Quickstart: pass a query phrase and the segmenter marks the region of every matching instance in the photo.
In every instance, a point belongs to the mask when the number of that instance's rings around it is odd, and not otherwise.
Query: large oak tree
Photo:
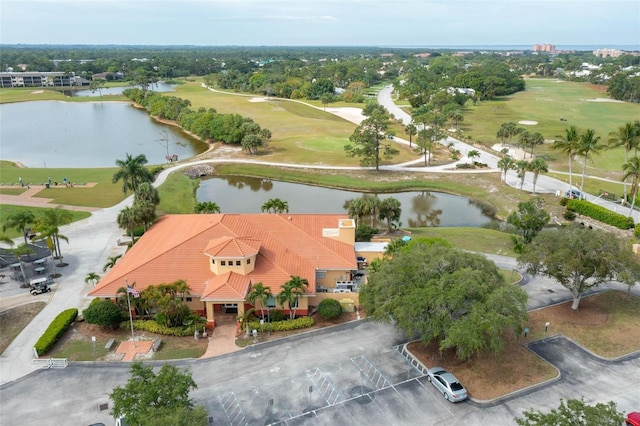
[[[377,320],[386,321],[392,320],[409,338],[418,338],[424,343],[437,342],[440,350],[455,349],[459,358],[466,359],[483,352],[499,353],[504,347],[504,338],[507,333],[519,334],[527,318],[526,307],[527,295],[519,286],[505,283],[495,264],[481,255],[460,251],[440,242],[417,240],[393,252],[393,258],[383,260],[370,272],[369,281],[360,292],[360,302],[368,315]]]

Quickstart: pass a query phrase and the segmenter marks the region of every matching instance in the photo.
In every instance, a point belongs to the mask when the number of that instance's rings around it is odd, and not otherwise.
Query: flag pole
[[[125,279],[126,286],[126,290],[128,306],[129,315],[130,321],[131,333],[132,337],[133,347],[136,347],[135,341],[134,330],[133,326],[131,310],[130,301],[129,287],[128,283],[128,279]]]

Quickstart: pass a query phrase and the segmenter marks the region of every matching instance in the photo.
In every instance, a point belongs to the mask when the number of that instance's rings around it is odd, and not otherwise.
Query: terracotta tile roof
[[[293,276],[305,277],[310,283],[306,293],[315,293],[315,269],[357,269],[354,246],[331,238],[323,237],[323,229],[336,228],[340,219],[344,219],[347,215],[267,214],[163,215],[134,245],[100,281],[89,294],[93,296],[112,297],[125,285],[125,279],[139,291],[156,284],[173,282],[182,278],[189,285],[192,295],[212,300],[237,300],[245,295],[250,281],[254,283],[261,282],[275,294],[280,293],[280,287]],[[253,271],[246,276],[233,272],[216,276],[210,269],[210,256],[242,257],[251,255],[258,252]]]

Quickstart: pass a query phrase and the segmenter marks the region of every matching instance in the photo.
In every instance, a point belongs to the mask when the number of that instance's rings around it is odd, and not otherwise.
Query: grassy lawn
[[[267,156],[258,155],[261,160],[302,164],[353,166],[359,165],[359,159],[346,157],[343,146],[349,143],[349,137],[353,132],[356,125],[322,109],[321,102],[317,102],[317,109],[305,104],[314,102],[299,102],[287,100],[273,99],[266,102],[252,102],[260,96],[249,94],[233,94],[212,92],[201,87],[199,83],[191,82],[177,88],[176,96],[191,100],[193,110],[200,107],[214,108],[221,113],[235,113],[251,118],[263,127],[270,129],[273,137],[269,142],[270,152]],[[392,162],[405,162],[419,157],[407,147],[399,146],[401,152]],[[352,107],[363,107],[363,104],[343,104]],[[331,107],[342,106],[337,104],[331,104]]]
[[[18,335],[47,304],[43,302],[35,302],[13,308],[4,312],[0,313],[0,354],[2,354],[11,343]]]
[[[564,334],[599,355],[607,357],[617,357],[640,349],[640,325],[637,320],[637,313],[640,309],[640,298],[626,299],[623,292],[612,291],[584,298],[581,302],[579,311],[575,312],[570,309],[570,302],[530,312],[528,325],[530,333],[527,339],[508,339],[505,351],[496,357],[489,355],[481,356],[469,361],[459,361],[451,350],[440,354],[435,345],[425,346],[418,342],[411,343],[409,349],[428,367],[439,365],[452,371],[468,389],[474,398],[482,400],[489,400],[555,377],[557,373],[555,369],[524,347],[524,343],[547,337],[551,334]],[[544,333],[544,324],[548,321],[552,324],[549,333]]]
[[[510,234],[494,230],[481,228],[450,227],[443,227],[439,228],[426,228],[408,229],[412,234],[413,238],[427,237],[432,238],[441,238],[449,242],[457,248],[471,251],[509,256],[514,257],[513,245]],[[508,282],[511,280],[505,278]]]
[[[176,214],[180,214],[193,213],[197,202],[195,196],[195,192],[199,184],[199,180],[193,180],[181,173],[171,173],[163,185],[158,188],[159,195],[161,200],[157,210],[159,214],[167,213]]]
[[[76,96],[72,97],[66,96],[60,91],[36,87],[32,88],[22,88],[0,89],[0,104],[6,103],[33,101],[53,100],[71,102],[92,102],[109,100],[110,101],[127,101],[128,99],[122,95],[112,95],[100,97],[82,97]],[[118,84],[114,84],[113,86],[118,86]]]
[[[66,332],[64,336],[46,356],[66,358],[70,361],[119,361],[123,355],[114,354],[119,343],[130,338],[130,331],[126,329],[111,330],[107,328],[82,322],[76,323]],[[198,358],[204,354],[208,343],[208,339],[194,340],[193,336],[181,337],[157,335],[153,333],[137,331],[136,338],[148,340],[162,339],[162,344],[158,352],[152,353],[148,359],[159,360],[189,358]],[[117,341],[110,352],[105,349],[105,345],[112,337]],[[91,337],[96,336],[95,352]]]
[[[533,132],[539,132],[549,141],[563,134],[566,127],[574,125],[581,129],[594,129],[603,142],[607,142],[607,135],[627,122],[635,120],[640,116],[640,105],[629,103],[590,102],[589,99],[608,98],[601,88],[579,82],[562,82],[552,79],[526,79],[526,90],[504,98],[482,102],[467,108],[462,126],[464,133],[479,143],[490,146],[500,141],[495,137],[501,123],[527,120],[538,121],[536,126],[521,126]],[[594,167],[598,169],[618,171],[623,163],[624,155],[622,149],[607,151],[594,158]],[[566,171],[567,162],[564,156],[551,150],[547,144],[536,148],[537,153],[546,156],[552,167]],[[565,118],[567,122],[559,121],[561,116]]]
[[[13,205],[2,205],[0,209],[0,224],[4,224],[8,216],[12,215],[20,211],[31,211],[34,215],[37,218],[41,216],[42,212],[45,208],[30,207]],[[72,222],[84,219],[90,216],[89,212],[70,211],[72,218]],[[22,233],[13,228],[9,228],[2,232],[5,235],[10,238],[21,237]],[[50,207],[55,209],[55,204]]]

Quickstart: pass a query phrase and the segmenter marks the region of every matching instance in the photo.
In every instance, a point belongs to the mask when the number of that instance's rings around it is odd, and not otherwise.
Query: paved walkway
[[[115,351],[116,354],[123,354],[122,361],[134,361],[137,355],[142,354],[148,354],[153,346],[154,341],[138,341],[126,340],[121,342],[118,347]]]
[[[235,344],[237,323],[235,316],[231,314],[216,314],[216,326],[213,332],[209,337],[209,343],[206,351],[201,358],[206,358],[213,357],[242,350]]]

